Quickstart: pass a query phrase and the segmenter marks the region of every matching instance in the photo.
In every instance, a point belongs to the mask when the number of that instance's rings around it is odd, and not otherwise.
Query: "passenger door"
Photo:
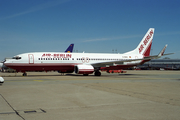
[[[34,55],[32,54],[28,54],[29,60],[29,64],[34,64]]]

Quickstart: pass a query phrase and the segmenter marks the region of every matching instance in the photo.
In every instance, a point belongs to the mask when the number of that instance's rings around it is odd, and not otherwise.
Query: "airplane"
[[[14,69],[18,72],[22,72],[23,76],[27,76],[27,71],[57,71],[60,73],[71,73],[75,72],[77,74],[82,74],[86,76],[90,74],[94,73],[95,76],[101,76],[101,70],[115,70],[127,68],[139,65],[151,60],[151,59],[155,59],[159,58],[164,55],[169,55],[174,53],[166,54],[164,54],[164,53],[167,46],[166,44],[165,46],[159,54],[154,56],[150,56],[151,47],[154,34],[154,28],[150,28],[145,35],[139,44],[134,50],[122,54],[116,53],[118,54],[92,53],[75,53],[53,52],[37,52],[20,54],[15,56],[11,59],[8,60],[4,62],[4,65],[10,68]]]

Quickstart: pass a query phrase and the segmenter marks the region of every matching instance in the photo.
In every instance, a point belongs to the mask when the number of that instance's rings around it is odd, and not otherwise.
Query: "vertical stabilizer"
[[[74,45],[75,44],[70,44],[70,45],[66,50],[65,52],[70,53],[72,53]]]
[[[139,54],[147,57],[148,56],[150,55],[151,47],[154,34],[154,28],[150,28],[139,44],[136,49],[135,49],[132,51],[125,53],[126,54]]]

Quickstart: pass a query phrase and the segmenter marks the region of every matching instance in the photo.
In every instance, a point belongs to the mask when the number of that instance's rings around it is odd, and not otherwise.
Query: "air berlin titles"
[[[143,42],[140,46],[139,49],[139,53],[141,53],[142,52],[144,48],[148,43],[153,34],[153,30],[150,31],[150,32]]]
[[[42,57],[43,59],[43,57],[46,58],[44,57],[49,58],[71,58],[72,54],[51,54],[47,53],[49,54],[43,54]]]

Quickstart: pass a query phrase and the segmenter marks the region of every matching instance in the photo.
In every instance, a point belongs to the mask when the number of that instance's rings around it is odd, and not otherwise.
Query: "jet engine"
[[[75,66],[75,73],[78,74],[82,74],[86,75],[91,74],[94,72],[94,67],[91,65],[79,65]]]

